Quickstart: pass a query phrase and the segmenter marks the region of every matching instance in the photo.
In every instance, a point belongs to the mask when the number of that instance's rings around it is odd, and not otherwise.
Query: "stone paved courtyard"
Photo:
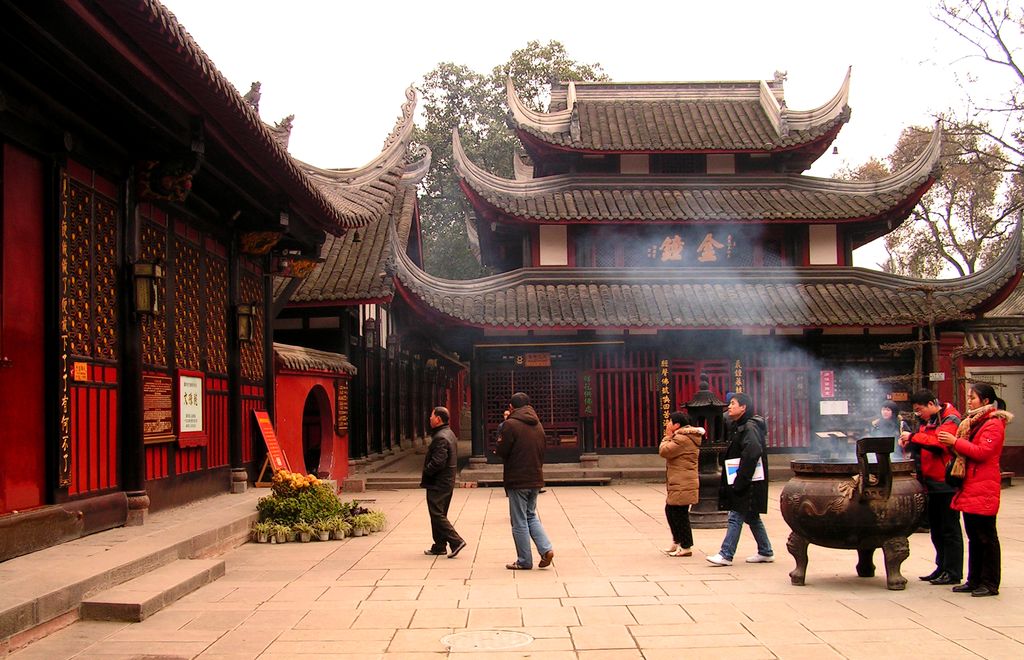
[[[466,657],[556,659],[635,658],[889,658],[1022,658],[1024,647],[1024,487],[1005,489],[999,528],[1003,551],[1003,585],[999,598],[976,599],[916,580],[932,569],[932,547],[926,534],[914,534],[903,572],[911,580],[904,592],[886,590],[880,550],[876,555],[878,576],[866,580],[855,576],[856,553],[811,546],[806,587],[793,587],[787,575],[794,565],[784,545],[789,531],[777,508],[782,483],[772,483],[772,509],[765,519],[778,557],[774,564],[744,564],[741,559],[756,550],[746,529],[733,567],[717,568],[703,558],[716,552],[724,530],[695,530],[694,557],[669,559],[658,551],[668,540],[663,512],[664,486],[633,483],[599,488],[553,487],[540,497],[539,511],[557,552],[552,568],[513,572],[503,566],[514,558],[506,501],[502,489],[457,489],[450,516],[470,545],[455,559],[423,556],[431,540],[422,490],[366,492],[389,517],[388,530],[369,537],[283,546],[247,544],[227,553],[227,575],[140,623],[77,622],[11,655],[17,659],[180,657],[223,658],[404,658]],[[478,634],[448,639],[467,651],[448,650],[441,638],[474,630]],[[505,642],[527,644],[501,650],[482,650]]]

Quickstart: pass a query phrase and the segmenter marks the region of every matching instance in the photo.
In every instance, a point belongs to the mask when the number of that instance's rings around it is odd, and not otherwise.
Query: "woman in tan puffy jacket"
[[[670,547],[663,550],[665,554],[675,557],[692,556],[693,539],[689,518],[689,506],[698,502],[699,491],[698,459],[700,446],[705,432],[703,428],[691,426],[689,416],[679,410],[672,413],[666,427],[666,431],[659,448],[659,455],[667,460],[666,482],[667,494],[665,513],[674,540]]]

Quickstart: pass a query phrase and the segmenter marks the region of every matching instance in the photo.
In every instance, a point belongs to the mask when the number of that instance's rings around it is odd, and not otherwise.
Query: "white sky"
[[[381,2],[326,0],[163,0],[227,78],[244,94],[253,80],[262,81],[261,114],[270,123],[295,113],[290,149],[294,156],[322,167],[352,167],[366,163],[378,154],[400,111],[405,89],[442,61],[452,61],[486,73],[530,40],[560,40],[574,59],[588,63],[599,62],[614,81],[771,79],[775,70],[787,71],[786,100],[792,110],[808,109],[822,104],[837,91],[848,66],[853,66],[850,99],[852,117],[835,142],[840,154],[823,156],[809,173],[826,177],[844,165],[859,165],[872,156],[886,157],[904,126],[931,123],[931,114],[957,104],[962,95],[953,71],[969,71],[966,46],[932,17],[935,2],[923,0],[806,0],[630,1],[469,2],[453,0]],[[883,256],[867,247],[856,255],[856,265],[871,267]]]

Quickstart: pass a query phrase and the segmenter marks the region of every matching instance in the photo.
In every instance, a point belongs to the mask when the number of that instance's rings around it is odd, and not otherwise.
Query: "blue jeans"
[[[517,554],[517,563],[524,568],[529,568],[533,566],[533,559],[530,543],[531,537],[538,551],[542,555],[552,550],[552,546],[536,513],[536,506],[539,489],[507,489],[512,532]]]
[[[758,554],[766,556],[773,556],[773,550],[765,527],[758,512],[749,512],[745,515],[735,511],[730,511],[728,516],[727,531],[722,543],[720,553],[722,557],[731,561],[734,557],[738,544],[744,521],[749,525],[757,544]]]

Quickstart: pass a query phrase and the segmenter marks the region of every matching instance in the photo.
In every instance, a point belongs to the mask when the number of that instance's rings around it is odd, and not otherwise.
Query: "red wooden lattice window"
[[[746,362],[742,363],[746,390],[752,397],[755,411],[767,419],[769,430],[766,444],[771,448],[798,448],[810,446],[810,410],[808,394],[809,358],[802,353],[794,351],[789,353],[764,353],[748,357]]]
[[[660,440],[661,431],[658,419],[657,359],[654,353],[649,351],[621,353],[598,353],[593,356],[592,370],[594,374],[595,406],[595,449],[605,449],[656,447]]]

